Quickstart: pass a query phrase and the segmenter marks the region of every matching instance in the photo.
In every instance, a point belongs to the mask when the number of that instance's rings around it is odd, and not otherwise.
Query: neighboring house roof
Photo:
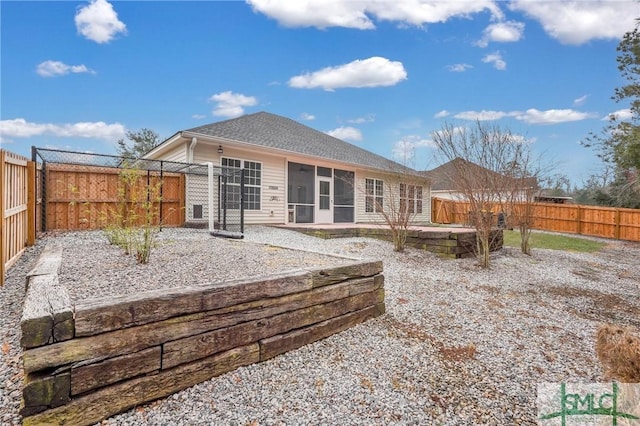
[[[487,177],[496,176],[495,182],[505,177],[501,174],[482,167],[472,162],[467,161],[461,158],[455,158],[455,159],[441,165],[429,171],[422,172],[424,176],[428,177],[431,181],[431,187],[432,191],[447,190],[457,190],[458,186],[456,183],[459,178],[459,170],[464,169],[471,172],[466,176],[483,176]],[[531,188],[537,188],[537,178],[526,178],[526,187]]]
[[[393,161],[309,127],[288,118],[265,112],[259,112],[231,119],[189,129],[182,131],[186,133],[226,139],[275,149],[363,166],[388,172],[409,173],[419,175],[416,171]]]

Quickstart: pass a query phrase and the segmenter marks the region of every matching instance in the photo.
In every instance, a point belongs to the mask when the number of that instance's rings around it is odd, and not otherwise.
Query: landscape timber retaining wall
[[[21,323],[25,379],[21,412],[24,425],[48,424],[89,425],[133,407],[168,395],[239,367],[259,362],[329,336],[384,313],[384,281],[382,261],[359,261],[333,268],[305,270],[206,286],[156,290],[133,295],[91,300],[72,304],[65,288],[57,281],[61,259],[61,249],[46,248],[27,278],[27,291]]]
[[[406,246],[412,247],[432,252],[443,258],[461,258],[474,257],[476,248],[476,231],[462,231],[458,232],[431,230],[409,229],[406,241]],[[289,225],[284,228],[320,238],[328,239],[333,238],[364,237],[392,241],[392,234],[390,228],[382,227],[376,228],[355,226],[347,228],[317,228]],[[503,246],[503,232],[500,228],[491,232],[491,251],[500,250]]]

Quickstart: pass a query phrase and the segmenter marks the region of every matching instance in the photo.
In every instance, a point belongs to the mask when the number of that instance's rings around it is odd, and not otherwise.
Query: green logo
[[[630,390],[630,395],[621,393],[620,385],[614,382],[611,386],[611,391],[602,389],[603,384],[586,384],[574,385],[575,389],[571,392],[567,392],[567,383],[561,383],[559,396],[560,410],[538,416],[540,420],[547,420],[559,418],[562,426],[566,426],[568,417],[576,416],[605,416],[610,418],[612,426],[618,425],[618,419],[640,420],[639,416],[630,412],[625,412],[625,407],[629,407],[632,411],[640,409],[640,401],[638,401],[637,385],[622,385]],[[550,405],[549,396],[557,405],[558,399],[557,391],[550,395],[548,385],[545,392],[541,392],[542,387],[539,387],[538,397],[539,401],[539,409]],[[540,404],[540,397],[547,396],[547,404]]]

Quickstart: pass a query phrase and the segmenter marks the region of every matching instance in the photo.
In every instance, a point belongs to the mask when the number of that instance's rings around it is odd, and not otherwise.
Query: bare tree
[[[412,162],[413,152],[405,151],[402,165],[398,164],[391,167],[388,172],[381,174],[374,174],[361,180],[354,186],[365,199],[365,213],[376,220],[376,222],[389,228],[391,232],[394,251],[400,252],[404,250],[410,228],[415,225],[418,217],[430,206],[423,206],[424,198],[428,193],[428,189],[425,178],[406,165]]]
[[[441,130],[433,133],[432,137],[438,148],[439,155],[445,160],[449,161],[452,167],[450,179],[455,189],[469,205],[469,224],[476,229],[476,253],[482,267],[488,268],[490,264],[490,252],[500,234],[495,229],[497,220],[496,215],[513,209],[517,195],[524,188],[526,180],[530,176],[528,148],[521,137],[512,134],[510,130],[478,121],[471,127],[455,126],[447,122]],[[518,218],[531,218],[532,211],[519,209]],[[530,227],[530,220],[517,220],[526,227]]]
[[[511,162],[507,164],[507,169],[503,171],[504,179],[504,187],[499,190],[502,194],[502,199],[506,202],[503,206],[503,211],[507,213],[509,223],[518,228],[521,239],[520,245],[522,253],[529,255],[531,254],[530,238],[535,219],[534,212],[535,197],[539,192],[538,182],[545,179],[546,172],[551,166],[544,167],[540,158],[534,158],[526,142],[522,142],[518,145],[514,146],[511,154],[513,158]]]
[[[377,179],[365,179],[365,210],[371,210],[376,213],[382,223],[390,228],[395,252],[400,252],[404,251],[409,230],[415,222],[417,215],[423,212],[423,198],[425,190],[424,183],[424,178],[407,173],[400,175],[387,175],[383,181],[383,193],[382,197],[377,196],[376,186],[381,181]]]

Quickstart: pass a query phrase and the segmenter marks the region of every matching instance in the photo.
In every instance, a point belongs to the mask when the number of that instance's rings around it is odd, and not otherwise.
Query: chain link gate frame
[[[169,174],[184,175],[184,187],[182,203],[185,221],[178,226],[207,228],[215,235],[242,238],[244,231],[244,182],[245,171],[241,169],[233,169],[205,164],[184,163],[171,161],[130,158],[103,154],[96,154],[32,147],[32,160],[43,165],[39,183],[42,197],[41,210],[41,231],[46,231],[52,227],[47,224],[47,201],[55,197],[47,187],[49,182],[48,165],[67,166],[75,173],[82,173],[83,169],[94,173],[95,168],[107,170],[124,170],[128,168],[146,172],[148,185],[152,176],[159,177],[161,183]],[[160,184],[159,216],[163,218],[163,196],[164,184]],[[82,198],[90,198],[85,194],[80,194],[74,202],[82,202]]]

